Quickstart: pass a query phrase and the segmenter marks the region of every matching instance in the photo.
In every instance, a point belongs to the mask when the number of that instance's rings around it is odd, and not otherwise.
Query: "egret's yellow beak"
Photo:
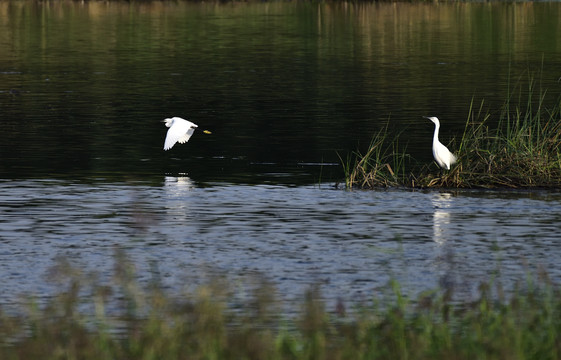
[[[212,132],[208,130],[203,130],[203,133],[208,134],[212,134]]]

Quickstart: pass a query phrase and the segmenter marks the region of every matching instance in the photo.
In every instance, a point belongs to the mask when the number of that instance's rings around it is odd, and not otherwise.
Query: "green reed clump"
[[[283,316],[270,283],[262,282],[243,303],[231,300],[237,295],[222,279],[216,279],[194,291],[180,296],[167,294],[157,281],[143,288],[136,280],[132,264],[120,255],[113,282],[101,283],[95,277],[85,276],[65,265],[64,269],[72,271],[66,280],[60,282],[62,288],[58,295],[44,305],[33,304],[25,311],[13,313],[0,312],[0,359],[7,359],[484,359],[557,359],[561,357],[561,298],[559,290],[544,276],[537,282],[527,281],[507,299],[499,285],[481,284],[478,298],[472,301],[453,300],[453,290],[445,289],[428,292],[413,300],[403,294],[397,282],[390,281],[386,292],[373,299],[373,305],[362,306],[347,312],[343,303],[331,312],[327,311],[318,287],[311,289],[303,299],[300,314]]]
[[[368,188],[391,186],[473,188],[471,187],[490,188],[502,187],[515,188],[544,187],[557,187],[561,185],[561,102],[559,98],[550,106],[545,106],[546,90],[535,91],[538,85],[531,75],[525,88],[518,82],[500,110],[495,114],[483,111],[484,101],[477,110],[473,108],[473,101],[470,106],[465,128],[459,143],[453,143],[449,148],[458,156],[458,163],[449,171],[441,171],[433,164],[412,168],[407,176],[403,166],[401,169],[401,176],[389,176],[387,171],[383,172],[385,164],[396,162],[403,165],[408,155],[403,153],[383,152],[383,156],[369,156],[379,153],[383,143],[389,138],[388,134],[377,134],[371,146],[365,155],[355,154],[352,160],[343,165],[345,171],[347,188],[357,187]]]
[[[559,146],[561,133],[561,108],[558,100],[551,109],[544,106],[545,91],[540,93],[535,98],[533,94],[535,85],[531,80],[525,104],[520,99],[514,107],[509,98],[495,121],[499,125],[492,129],[488,124],[494,118],[489,114],[473,116],[471,111],[460,145],[459,152],[460,160],[458,172],[454,186],[469,187],[556,187],[561,185],[561,155]]]
[[[378,132],[373,138],[366,153],[355,152],[348,156],[345,162],[340,158],[342,162],[345,175],[345,186],[350,189],[354,187],[363,188],[385,187],[400,186],[406,179],[406,167],[409,157],[403,149],[399,149],[399,135],[390,140],[387,127]]]

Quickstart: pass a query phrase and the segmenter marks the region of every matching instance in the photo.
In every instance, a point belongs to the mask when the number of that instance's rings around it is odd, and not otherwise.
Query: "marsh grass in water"
[[[370,188],[382,186],[386,187],[402,185],[407,180],[406,167],[410,159],[409,155],[399,147],[399,135],[390,138],[387,127],[378,132],[373,138],[366,153],[355,152],[347,156],[346,161],[339,155],[345,175],[345,184],[347,188],[359,187],[360,188]]]
[[[537,280],[526,280],[523,286],[507,299],[499,284],[481,284],[476,300],[452,301],[454,289],[440,289],[428,292],[413,301],[404,295],[397,282],[391,280],[385,292],[373,299],[372,305],[364,305],[347,312],[343,303],[329,312],[321,299],[319,288],[312,288],[303,298],[299,314],[283,315],[280,311],[271,285],[263,281],[243,303],[232,306],[231,301],[234,291],[218,278],[192,292],[178,296],[167,293],[157,281],[143,287],[136,280],[133,265],[122,254],[116,257],[117,266],[112,280],[102,284],[95,277],[83,275],[63,260],[57,268],[64,276],[60,282],[61,290],[48,304],[40,305],[33,303],[23,312],[0,313],[0,359],[7,359],[484,359],[556,359],[561,357],[561,299],[559,291],[543,273]]]
[[[546,93],[531,74],[525,87],[520,79],[508,94],[507,99],[496,115],[490,112],[484,112],[484,100],[476,107],[472,101],[463,133],[459,141],[453,141],[450,147],[459,159],[450,171],[441,171],[433,164],[418,166],[405,151],[380,151],[388,148],[388,140],[393,141],[388,133],[378,133],[365,155],[356,152],[343,163],[347,188],[368,188],[394,186],[427,187],[486,188],[505,187],[509,188],[552,187],[561,187],[561,105],[559,97],[549,106],[545,105]],[[385,170],[392,162],[400,165],[400,176],[393,176],[393,172]]]

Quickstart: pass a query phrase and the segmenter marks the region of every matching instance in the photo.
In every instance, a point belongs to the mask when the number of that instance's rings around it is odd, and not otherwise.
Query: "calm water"
[[[264,276],[274,281],[284,299],[299,298],[310,283],[321,283],[327,300],[367,301],[394,276],[412,293],[440,285],[453,285],[459,293],[470,297],[479,282],[498,275],[510,286],[530,269],[545,267],[554,279],[560,279],[558,235],[561,200],[560,193],[476,192],[340,191],[331,186],[343,177],[338,155],[365,148],[374,133],[387,125],[391,131],[404,131],[400,141],[419,162],[430,162],[432,125],[420,115],[438,115],[443,122],[442,137],[445,141],[461,134],[472,98],[495,114],[510,88],[533,73],[551,102],[559,94],[561,67],[561,3],[359,4],[261,2],[257,3],[152,3],[146,4],[0,1],[0,270],[3,302],[14,302],[22,291],[47,296],[53,291],[44,274],[57,257],[66,257],[85,269],[110,276],[115,248],[124,248],[139,267],[139,276],[148,279],[156,262],[165,285],[176,292],[216,271],[239,279]],[[167,153],[162,150],[166,129],[159,120],[171,116],[185,116],[214,134],[196,133],[187,144],[177,146]]]

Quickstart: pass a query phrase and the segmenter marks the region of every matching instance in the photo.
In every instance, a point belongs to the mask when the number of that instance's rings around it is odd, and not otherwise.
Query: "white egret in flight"
[[[167,133],[166,138],[164,144],[164,150],[169,150],[174,146],[176,142],[183,143],[187,142],[193,134],[195,130],[198,126],[195,124],[179,117],[174,117],[168,118],[162,121],[169,129]],[[210,134],[211,132],[207,130],[202,131],[207,134]]]
[[[435,124],[435,128],[433,140],[432,150],[433,156],[438,165],[443,169],[450,170],[451,166],[455,163],[457,159],[455,155],[450,152],[447,147],[440,143],[438,137],[440,125],[439,119],[436,117],[424,117],[430,120]]]

